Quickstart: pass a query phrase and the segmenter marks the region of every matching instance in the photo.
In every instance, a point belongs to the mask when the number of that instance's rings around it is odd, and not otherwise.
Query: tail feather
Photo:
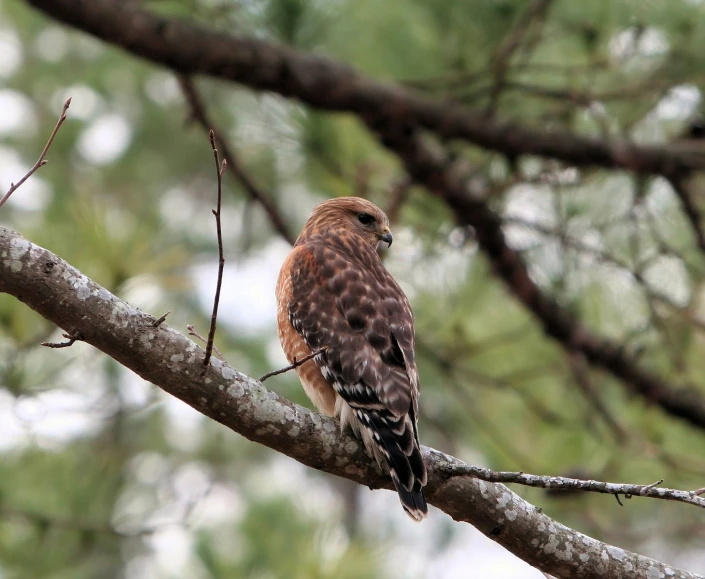
[[[383,417],[377,412],[368,412],[363,422],[372,432],[372,439],[381,452],[374,451],[376,457],[382,468],[388,470],[393,481],[401,503],[404,509],[410,517],[416,521],[421,521],[429,513],[423,492],[423,488],[427,480],[427,473],[420,450],[418,441],[411,422],[407,416],[394,421],[390,416]]]
[[[417,489],[410,491],[407,490],[397,483],[397,481],[392,476],[402,506],[407,514],[413,519],[418,522],[422,521],[428,514],[428,507],[423,492],[422,488],[419,484]]]

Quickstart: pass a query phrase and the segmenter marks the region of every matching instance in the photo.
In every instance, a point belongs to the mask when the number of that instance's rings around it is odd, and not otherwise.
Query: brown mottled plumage
[[[392,242],[387,216],[375,204],[360,198],[348,197],[329,200],[316,206],[282,267],[277,284],[278,330],[284,352],[291,363],[325,347],[323,352],[296,369],[307,395],[323,414],[339,417],[342,428],[349,424],[384,470],[389,471],[405,511],[418,522],[427,515],[427,507],[423,494],[427,476],[420,450],[417,431],[419,386],[415,362],[413,316],[408,300],[399,286],[384,267],[376,251],[379,241]]]

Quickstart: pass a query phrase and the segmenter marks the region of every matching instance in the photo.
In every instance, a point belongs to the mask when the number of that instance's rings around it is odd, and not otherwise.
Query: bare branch
[[[571,491],[572,490],[592,492],[617,496],[623,496],[628,499],[635,497],[643,497],[680,502],[696,506],[705,509],[705,498],[700,496],[700,490],[687,491],[658,487],[663,483],[663,479],[647,485],[627,484],[622,484],[555,476],[545,476],[529,474],[521,472],[498,472],[485,468],[472,465],[453,465],[447,469],[449,476],[468,476],[495,483],[513,483],[536,488]]]
[[[264,381],[273,376],[278,375],[285,373],[302,365],[309,360],[314,358],[321,353],[327,349],[327,347],[323,347],[300,359],[301,360],[296,360],[291,364],[283,368],[273,371],[269,372],[265,374],[259,378],[259,382],[263,383]]]
[[[10,187],[6,194],[0,200],[0,207],[4,204],[17,189],[41,167],[45,165],[48,162],[45,158],[48,151],[51,146],[58,131],[66,119],[66,115],[71,103],[71,98],[68,98],[65,102],[62,108],[62,111],[56,124],[38,159],[26,174],[16,183],[11,183]]]
[[[217,204],[216,209],[211,211],[215,217],[219,258],[217,280],[209,331],[203,363],[204,366],[208,366],[212,354],[217,321],[217,317],[225,263],[224,256],[221,217],[222,193],[222,177],[227,165],[226,160],[220,161],[218,151],[216,145],[216,140],[214,131],[210,129],[209,138],[213,153],[216,167],[217,181]]]
[[[206,369],[206,380],[201,378],[203,349],[164,324],[154,329],[153,317],[125,303],[47,250],[35,245],[9,229],[0,226],[0,254],[14,255],[12,260],[0,260],[0,292],[22,297],[23,302],[48,320],[64,328],[75,326],[80,321],[84,339],[142,377],[190,405],[200,412],[248,438],[285,454],[308,466],[334,474],[373,488],[392,488],[389,477],[382,474],[356,438],[340,433],[337,421],[300,407],[268,390],[259,382],[214,359]],[[427,500],[457,520],[468,522],[530,564],[556,577],[582,579],[604,577],[638,577],[665,576],[683,579],[704,579],[697,575],[592,539],[555,521],[502,485],[457,475],[471,467],[458,459],[426,447],[423,451],[429,474]]]
[[[685,214],[691,225],[696,241],[698,247],[701,252],[705,254],[705,234],[703,231],[703,222],[701,213],[694,200],[694,196],[690,190],[688,177],[684,176],[675,176],[670,179],[670,183],[681,202]]]

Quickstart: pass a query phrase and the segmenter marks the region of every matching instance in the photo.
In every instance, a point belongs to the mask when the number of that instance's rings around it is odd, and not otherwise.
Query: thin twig
[[[73,345],[76,341],[82,341],[83,337],[81,333],[77,331],[72,332],[74,333],[62,333],[62,336],[68,340],[65,342],[56,343],[46,342],[42,342],[41,345],[50,348],[54,348],[56,349],[69,347]]]
[[[4,204],[17,189],[31,176],[41,167],[45,165],[48,162],[45,157],[58,131],[66,119],[66,114],[71,102],[71,96],[65,102],[58,120],[53,130],[38,159],[26,174],[16,183],[11,183],[10,187],[6,194],[0,200],[0,207]]]
[[[188,331],[188,335],[196,338],[206,345],[207,339],[205,338],[196,331],[194,326],[189,323],[186,327]],[[213,345],[213,350],[220,359],[225,362],[226,361],[224,357],[217,347],[217,346]]]
[[[217,208],[211,211],[215,217],[216,225],[219,259],[218,274],[210,326],[203,363],[206,368],[209,364],[213,349],[213,344],[215,335],[218,310],[225,262],[224,258],[221,219],[222,189],[222,177],[227,166],[227,161],[224,159],[220,162],[214,131],[210,129],[209,138],[213,152],[216,166],[217,180]]]
[[[663,483],[662,479],[646,485],[613,483],[600,481],[579,479],[565,477],[527,474],[523,472],[502,472],[472,465],[464,465],[451,464],[444,469],[449,477],[467,476],[494,483],[513,483],[536,488],[570,490],[592,492],[630,499],[636,496],[666,500],[690,504],[705,509],[705,497],[700,496],[701,489],[689,491],[658,487]]]
[[[243,168],[234,152],[225,140],[218,135],[225,134],[218,129],[217,145],[222,151],[230,171],[240,183],[248,195],[260,204],[266,213],[275,230],[292,245],[295,241],[295,237],[289,229],[278,209]],[[208,116],[200,95],[191,78],[187,76],[177,76],[179,82],[190,109],[191,118],[207,131],[216,126]]]
[[[299,360],[295,360],[292,364],[283,368],[264,374],[263,376],[259,378],[259,382],[263,382],[269,378],[273,376],[285,373],[302,365],[306,362],[315,357],[326,350],[328,347],[323,347],[304,357]]]

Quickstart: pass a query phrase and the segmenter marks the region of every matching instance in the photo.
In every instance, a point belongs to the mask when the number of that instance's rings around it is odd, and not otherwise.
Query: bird
[[[282,266],[276,286],[278,335],[286,357],[293,366],[308,356],[313,357],[295,368],[307,396],[321,413],[339,419],[342,430],[348,427],[362,440],[367,452],[391,478],[405,512],[415,521],[422,521],[429,512],[422,488],[427,484],[427,472],[421,452],[418,434],[419,399],[419,380],[415,359],[414,319],[410,303],[399,285],[383,265],[377,250],[381,242],[391,247],[393,238],[385,212],[368,200],[357,197],[340,197],[324,201],[315,207]]]

